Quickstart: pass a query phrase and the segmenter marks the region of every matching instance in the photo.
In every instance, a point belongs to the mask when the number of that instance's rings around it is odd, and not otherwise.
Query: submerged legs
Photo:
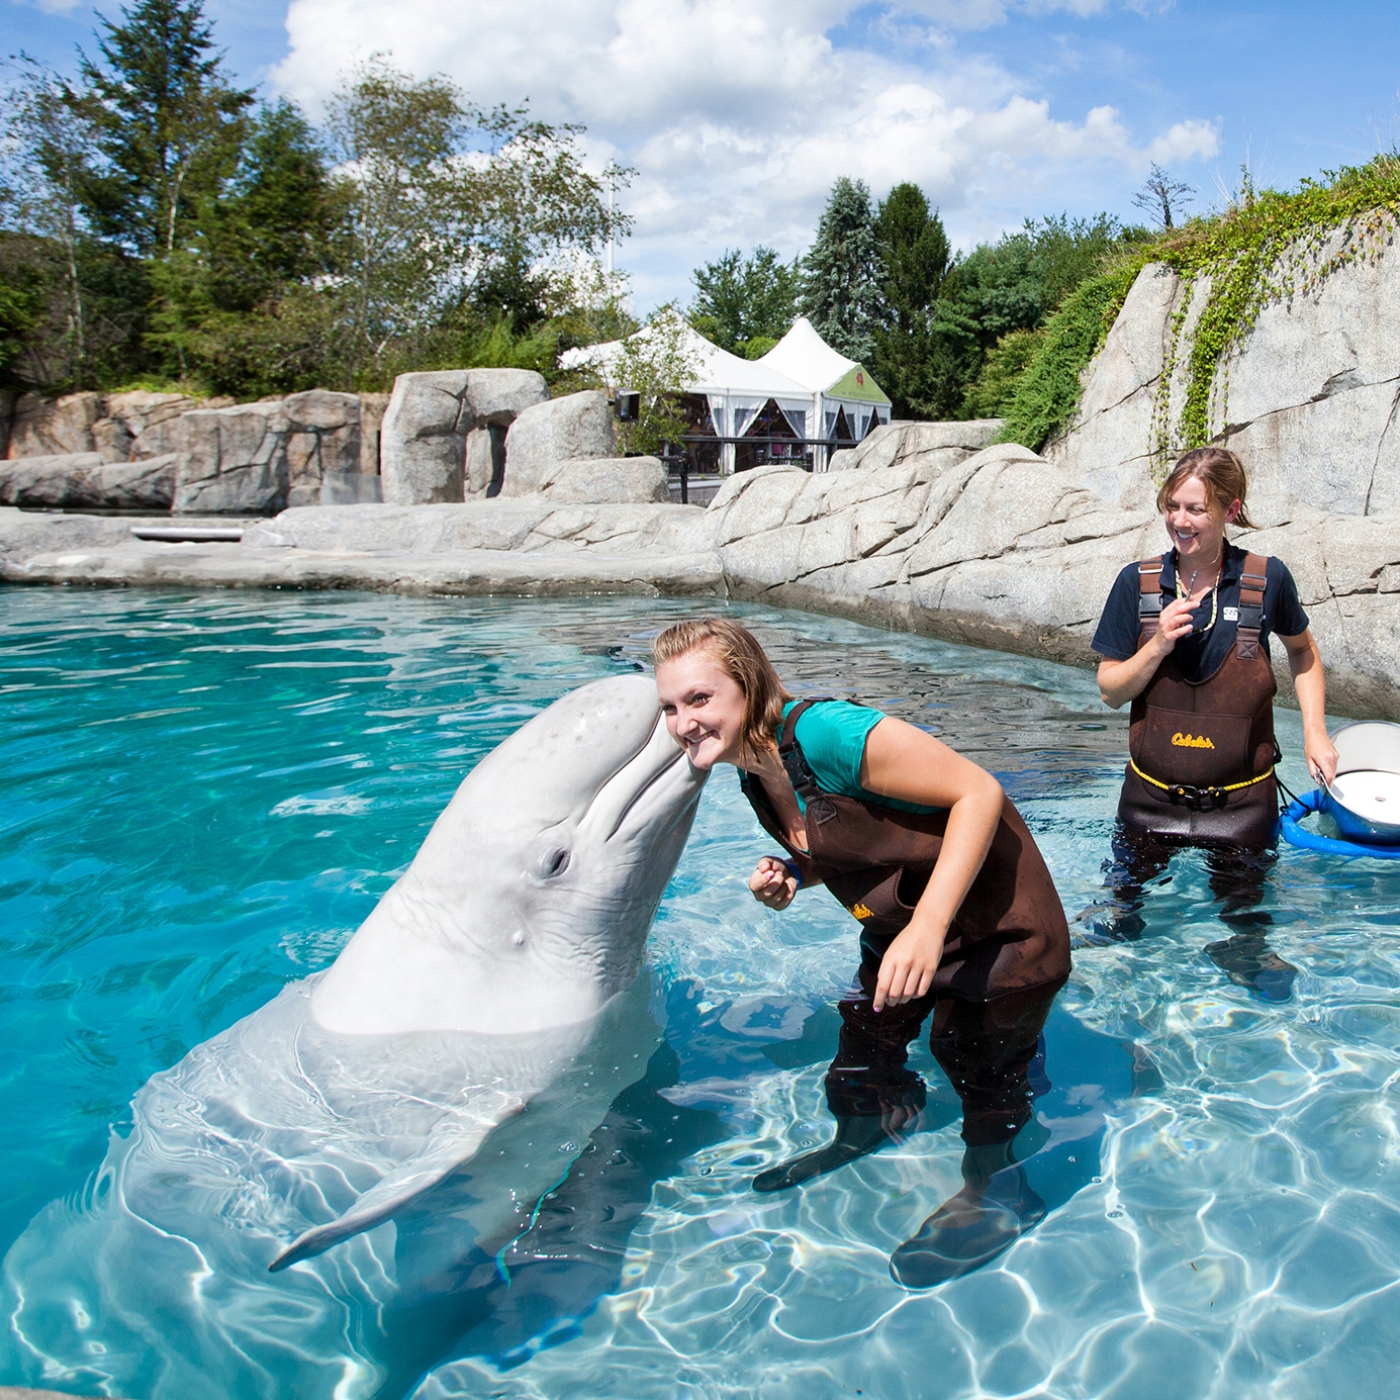
[[[794,1187],[898,1140],[925,1106],[926,1089],[922,1078],[907,1066],[908,1048],[931,1011],[930,1048],[959,1097],[963,1110],[963,1187],[927,1219],[913,1237],[895,1251],[890,1266],[896,1280],[908,1287],[929,1287],[975,1269],[996,1256],[1045,1216],[1046,1206],[1030,1186],[1019,1163],[1040,1148],[1048,1134],[1032,1118],[1033,1099],[1049,1085],[1037,1060],[1043,1025],[1061,982],[976,1003],[935,995],[874,1013],[871,1000],[875,973],[862,966],[859,995],[841,1002],[842,1030],[838,1050],[826,1077],[827,1099],[837,1123],[836,1137],[825,1147],[789,1160],[755,1178],[754,1189],[765,1192]]]
[[[1228,937],[1208,944],[1203,951],[1235,984],[1246,987],[1265,1000],[1284,1001],[1290,997],[1298,969],[1267,947],[1266,930],[1273,921],[1268,911],[1258,907],[1263,901],[1267,879],[1278,856],[1274,849],[1200,843],[1212,891],[1220,905],[1218,918],[1232,931]],[[1164,874],[1172,857],[1188,844],[1134,828],[1120,821],[1115,828],[1111,858],[1104,866],[1109,899],[1079,916],[1096,932],[1112,940],[1135,941],[1147,928],[1142,914],[1146,886]]]

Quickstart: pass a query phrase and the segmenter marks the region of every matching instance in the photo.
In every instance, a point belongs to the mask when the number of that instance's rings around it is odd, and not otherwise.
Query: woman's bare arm
[[[1289,666],[1303,721],[1305,757],[1310,775],[1316,780],[1323,778],[1329,783],[1336,777],[1337,753],[1327,733],[1325,714],[1325,675],[1319,651],[1309,629],[1294,636],[1278,636],[1288,652]]]
[[[881,719],[868,734],[860,771],[861,786],[877,795],[950,810],[939,859],[909,923],[892,942],[882,958],[873,1004],[876,1011],[926,995],[937,969],[949,927],[984,862],[1000,820],[1005,795],[994,776],[928,734],[900,720],[888,717]]]

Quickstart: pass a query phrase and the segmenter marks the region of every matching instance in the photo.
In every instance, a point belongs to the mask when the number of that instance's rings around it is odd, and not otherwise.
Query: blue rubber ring
[[[1400,846],[1382,846],[1325,837],[1303,829],[1297,824],[1305,817],[1320,810],[1324,795],[1319,789],[1292,800],[1283,813],[1280,822],[1281,833],[1288,842],[1298,847],[1323,853],[1352,858],[1400,859]]]
[[[786,867],[796,880],[798,889],[801,889],[803,882],[801,871],[795,863],[785,858],[777,857],[781,864]]]

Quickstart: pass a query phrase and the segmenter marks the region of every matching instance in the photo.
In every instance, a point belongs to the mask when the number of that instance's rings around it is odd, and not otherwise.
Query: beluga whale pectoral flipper
[[[263,1391],[247,1375],[277,1376],[276,1393],[372,1397],[385,1373],[372,1341],[411,1280],[452,1276],[443,1248],[494,1253],[520,1233],[624,1087],[641,1078],[660,1036],[638,975],[652,918],[684,846],[704,779],[665,732],[651,678],[632,674],[593,683],[562,697],[477,763],[437,821],[414,860],[325,973],[300,982],[151,1079],[134,1098],[130,1133],[116,1136],[85,1200],[56,1202],[34,1219],[3,1262],[8,1329],[0,1329],[0,1364],[50,1387],[65,1376],[90,1390],[184,1400]]]

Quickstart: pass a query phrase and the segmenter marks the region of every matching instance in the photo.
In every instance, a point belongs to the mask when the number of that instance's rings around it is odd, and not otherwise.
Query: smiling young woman
[[[964,1098],[964,1185],[892,1258],[893,1275],[908,1286],[929,1286],[993,1258],[1044,1213],[1018,1165],[1033,1147],[1022,1131],[1031,1121],[1027,1072],[1048,1008],[1070,968],[1068,931],[1060,900],[1033,837],[993,776],[915,726],[852,702],[791,697],[753,635],[729,619],[711,618],[667,628],[654,643],[658,695],[668,729],[698,769],[734,764],[759,823],[786,854],[760,858],[748,882],[755,899],[776,911],[789,907],[800,889],[823,884],[860,923],[862,959],[856,992],[840,1003],[842,1043],[827,1079],[828,1100],[838,1125],[834,1142],[762,1173],[753,1183],[760,1192],[792,1187],[894,1141],[923,1104],[923,1083],[906,1065],[908,1047],[932,1011],[931,1048]]]
[[[1221,917],[1235,922],[1261,898],[1278,819],[1273,701],[1276,688],[1269,657],[1269,637],[1276,634],[1286,649],[1304,726],[1305,759],[1313,776],[1332,780],[1337,756],[1326,732],[1324,670],[1292,577],[1282,561],[1247,552],[1226,540],[1228,525],[1252,528],[1245,505],[1247,478],[1238,456],[1222,448],[1201,448],[1179,458],[1156,500],[1172,547],[1160,556],[1126,566],[1115,581],[1094,638],[1101,696],[1114,709],[1131,702],[1129,757],[1118,809],[1113,884],[1120,897],[1119,932],[1134,932],[1142,885],[1169,863],[1172,842],[1208,845],[1215,889],[1226,905]],[[1288,995],[1296,969],[1265,950],[1258,930],[1206,949],[1233,979],[1277,1000]],[[1235,860],[1222,851],[1246,853]]]

